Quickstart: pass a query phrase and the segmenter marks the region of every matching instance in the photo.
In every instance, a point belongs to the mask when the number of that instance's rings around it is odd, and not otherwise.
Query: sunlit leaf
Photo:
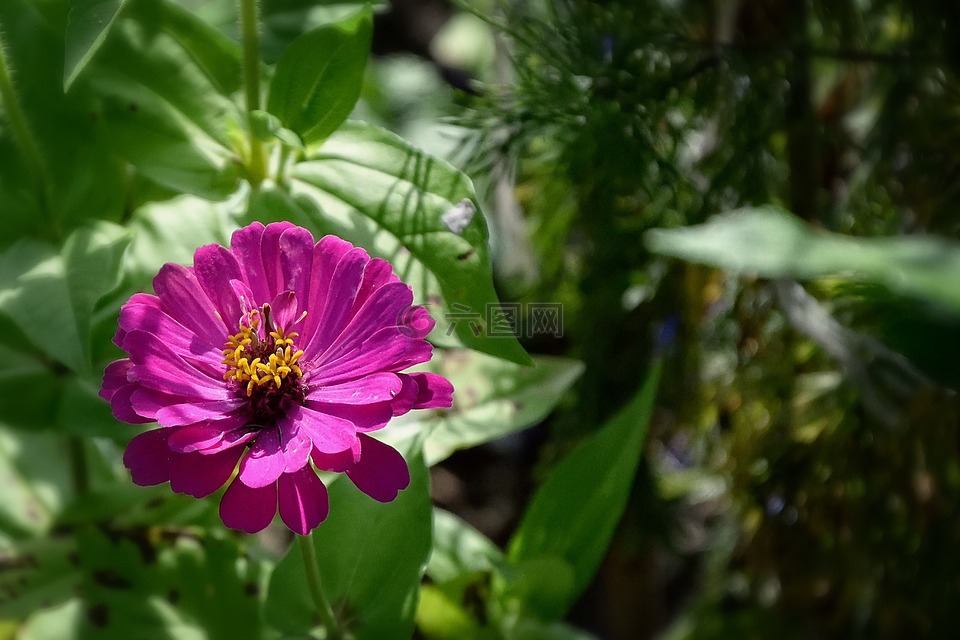
[[[368,6],[342,22],[322,26],[299,37],[286,48],[277,63],[268,98],[268,111],[277,116],[285,126],[298,134],[308,144],[323,140],[347,118],[359,97],[372,33],[372,14]]]
[[[650,231],[646,237],[647,246],[655,252],[733,271],[755,274],[767,278],[811,279],[831,275],[841,275],[868,282],[881,284],[898,293],[938,304],[956,313],[960,313],[960,287],[955,285],[960,279],[960,245],[937,237],[925,236],[882,238],[857,238],[816,230],[789,213],[773,206],[738,210],[717,216],[705,224],[691,227]]]
[[[72,597],[81,579],[76,563],[76,542],[68,537],[54,538],[43,538],[21,542],[6,549],[0,548],[0,619],[24,619],[35,610],[60,604]]]
[[[0,543],[44,533],[51,525],[56,514],[70,496],[71,490],[70,464],[65,441],[52,432],[32,432],[0,428],[0,487],[4,487],[0,495]]]
[[[561,618],[578,594],[588,585],[603,558],[629,497],[641,455],[658,385],[660,364],[654,366],[642,388],[626,408],[552,469],[536,492],[509,544],[507,557],[515,572],[507,578],[506,592],[521,599],[521,606],[549,620]]]
[[[410,638],[412,632],[420,579],[431,548],[431,512],[427,470],[420,455],[408,459],[412,482],[392,503],[382,504],[359,492],[348,479],[339,479],[330,489],[330,516],[313,534],[324,588],[341,623],[359,640],[385,640]],[[274,571],[266,606],[267,619],[274,627],[289,633],[304,633],[317,624],[299,550],[294,546]]]
[[[453,408],[426,415],[415,412],[397,420],[383,435],[387,441],[398,443],[410,441],[425,431],[424,452],[429,466],[441,461],[456,451],[488,442],[532,426],[543,420],[582,373],[583,363],[570,359],[546,356],[533,356],[535,367],[527,367],[467,350],[444,350],[438,352],[429,369],[441,374],[451,381],[455,388]]]
[[[66,58],[64,62],[64,90],[69,90],[73,82],[102,44],[109,30],[126,3],[126,0],[71,0],[66,36]]]
[[[288,219],[313,230],[317,236],[332,232],[391,262],[401,279],[412,285],[420,303],[427,305],[439,325],[432,336],[443,339],[450,325],[458,342],[473,349],[523,365],[532,361],[513,336],[491,336],[487,328],[487,310],[499,304],[492,281],[487,229],[482,215],[476,215],[460,235],[449,231],[440,217],[464,199],[476,199],[470,179],[447,163],[422,153],[391,133],[365,123],[347,122],[304,161],[294,166],[286,189],[263,190],[253,202],[247,217],[261,220]],[[458,322],[448,321],[449,313],[465,313],[470,317]]]

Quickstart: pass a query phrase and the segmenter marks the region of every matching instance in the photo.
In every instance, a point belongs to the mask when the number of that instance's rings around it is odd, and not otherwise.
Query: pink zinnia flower
[[[122,307],[115,341],[129,356],[106,367],[101,396],[110,402],[116,418],[131,423],[158,422],[161,427],[134,437],[123,457],[135,483],[146,486],[169,482],[173,491],[201,498],[220,489],[240,467],[222,499],[219,512],[226,526],[251,533],[264,529],[278,512],[290,530],[305,535],[325,519],[329,509],[327,491],[314,469],[343,472],[366,494],[384,503],[393,500],[409,483],[409,470],[399,452],[367,435],[412,409],[450,407],[453,386],[439,374],[398,372],[430,359],[433,347],[424,339],[435,324],[425,308],[413,305],[413,291],[393,274],[390,264],[332,235],[316,242],[308,231],[289,223],[252,224],[233,233],[230,249],[212,244],[196,250],[193,267],[165,264],[153,281],[156,295],[136,294]]]

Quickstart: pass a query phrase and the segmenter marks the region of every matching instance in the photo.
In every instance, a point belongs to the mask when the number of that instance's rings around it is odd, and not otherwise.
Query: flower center
[[[304,351],[297,350],[294,341],[299,334],[295,332],[286,332],[284,328],[273,324],[270,315],[270,305],[266,304],[261,308],[251,310],[241,319],[238,333],[229,336],[223,350],[224,358],[223,363],[227,368],[224,378],[235,382],[241,388],[245,388],[246,396],[250,398],[254,413],[265,418],[281,410],[284,397],[291,397],[296,401],[302,400],[304,389],[299,379],[304,375],[298,362]]]

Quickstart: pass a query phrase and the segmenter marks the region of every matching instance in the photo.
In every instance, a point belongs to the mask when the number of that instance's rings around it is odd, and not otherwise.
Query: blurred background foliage
[[[650,0],[490,2],[455,2],[456,11],[424,48],[408,46],[420,59],[380,57],[371,68],[381,90],[405,79],[410,89],[392,100],[367,92],[368,105],[387,123],[466,166],[487,196],[500,294],[513,301],[563,301],[566,325],[563,340],[535,337],[524,342],[530,351],[574,355],[587,365],[573,397],[529,443],[534,482],[570,445],[626,403],[652,352],[668,354],[647,453],[607,560],[572,618],[609,638],[724,638],[731,637],[852,638],[952,637],[958,632],[952,607],[960,594],[957,437],[958,310],[952,298],[960,286],[955,239],[958,229],[958,8],[951,2],[878,0]],[[690,235],[648,231],[698,225],[719,212],[745,208],[745,214]],[[781,226],[779,211],[748,209],[770,204],[793,212]],[[432,16],[438,6],[424,2],[409,4]],[[422,121],[442,122],[431,140]],[[851,238],[892,238],[887,244],[855,242]]]
[[[394,0],[374,5],[373,51],[353,117],[375,123],[465,170],[474,181],[489,224],[497,289],[503,301],[563,303],[564,335],[528,334],[521,342],[549,373],[546,381],[496,360],[446,358],[439,366],[461,374],[477,405],[463,420],[437,418],[439,435],[425,449],[434,503],[447,509],[434,511],[434,545],[415,620],[419,637],[583,637],[553,622],[562,617],[604,638],[952,638],[960,631],[952,607],[960,596],[960,472],[957,429],[960,343],[960,174],[960,7],[947,0],[452,0]],[[242,121],[227,101],[165,105],[209,143],[184,155],[188,177],[128,142],[139,130],[123,128],[135,95],[125,81],[137,75],[101,60],[64,98],[57,75],[21,96],[26,110],[53,111],[58,127],[36,132],[41,148],[57,148],[68,161],[50,167],[56,217],[48,225],[23,189],[0,188],[3,210],[23,213],[6,220],[0,248],[22,235],[61,240],[95,204],[98,218],[141,225],[133,271],[142,279],[163,259],[189,260],[190,252],[169,239],[190,235],[202,204],[156,223],[179,191],[217,201],[232,192],[243,171],[228,152]],[[98,566],[114,544],[120,556],[144,541],[88,535],[44,542],[43,593],[5,613],[12,617],[76,589],[56,568],[81,562],[95,579],[82,614],[70,600],[67,613],[95,624],[101,592],[119,579],[142,589],[194,579],[198,554],[228,566],[223,596],[238,607],[266,587],[256,565],[218,534],[158,535],[138,493],[114,491],[97,505],[117,525],[149,537],[157,562]],[[570,496],[549,472],[567,467],[580,472],[607,464],[630,493],[622,517],[611,521],[589,491],[570,507],[572,521],[597,521],[598,574],[578,572],[576,538],[547,557],[525,557],[525,545],[545,521],[563,521],[529,499],[537,486]],[[58,453],[50,469],[28,466],[15,490],[34,491],[39,511],[7,525],[14,535],[90,519],[87,504],[61,514],[72,451],[41,433],[25,444],[0,433],[0,452],[42,446]],[[263,55],[271,64],[297,36],[355,11],[351,3],[263,0]],[[233,94],[237,14],[233,0],[178,0],[181,7],[211,27],[205,68],[223,71],[220,94]],[[50,377],[92,419],[69,422],[74,433],[103,435],[108,417],[85,385],[44,355],[1,346],[25,365],[10,376]],[[38,39],[20,0],[0,10],[5,38],[21,71],[64,56],[63,41]],[[651,371],[661,376],[643,459],[610,462],[627,424],[649,410],[636,390]],[[170,525],[208,526],[215,520],[208,505],[158,493],[152,505]],[[264,613],[276,628],[295,634],[304,606],[273,599]],[[14,139],[0,136],[0,167],[6,180],[28,185],[31,167],[14,162]],[[31,407],[45,407],[49,424],[62,422],[47,383],[28,386]],[[116,292],[91,319],[93,350],[113,329],[109,310]],[[32,620],[22,637],[56,637],[62,618]],[[0,313],[6,346],[28,342],[21,329]],[[86,481],[96,493],[118,470],[93,466]],[[62,27],[64,3],[37,0],[42,15]],[[228,225],[207,216],[202,241],[223,240]],[[94,243],[116,259],[125,240],[106,232]],[[456,452],[542,420],[556,402],[557,409],[532,431]],[[234,633],[238,620],[217,619],[206,624],[210,635]],[[119,129],[109,131],[80,113],[109,114]],[[141,41],[109,41],[115,61]],[[34,410],[3,416],[9,423],[38,420]],[[81,353],[76,362],[104,362],[110,353]],[[8,571],[0,586],[16,590],[21,573]],[[542,400],[519,418],[518,398]],[[206,614],[202,588],[191,606]],[[489,619],[513,621],[492,631]]]

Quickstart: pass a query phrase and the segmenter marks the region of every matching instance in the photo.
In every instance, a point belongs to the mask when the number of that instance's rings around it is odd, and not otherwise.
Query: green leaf
[[[488,538],[457,516],[436,507],[433,511],[433,546],[427,568],[427,575],[436,583],[450,582],[471,574],[490,572],[501,568],[504,561],[503,552]]]
[[[126,3],[126,0],[71,0],[66,33],[66,57],[64,63],[64,91],[69,90],[74,81],[105,40],[108,31],[114,23]]]
[[[62,538],[43,538],[21,542],[8,549],[0,549],[0,619],[23,619],[36,610],[64,602],[73,595],[82,577],[75,564],[76,546],[74,539]]]
[[[364,70],[372,36],[372,12],[366,5],[359,12],[340,22],[322,26],[300,36],[286,48],[277,63],[267,102],[268,110],[279,118],[285,126],[298,134],[308,144],[323,140],[339,127],[351,112],[360,95]]]
[[[313,534],[325,592],[342,624],[359,640],[385,640],[408,638],[412,635],[419,582],[431,548],[431,508],[426,467],[420,455],[407,460],[411,471],[411,484],[392,503],[382,504],[360,493],[347,478],[336,481],[330,488],[330,516]],[[300,553],[292,547],[274,571],[266,604],[267,620],[278,629],[290,633],[305,633],[316,624]]]
[[[62,437],[51,432],[40,432],[16,431],[0,428],[0,485],[3,489],[0,505],[0,547],[11,540],[39,535],[47,531],[70,493],[71,479],[69,475],[70,466],[65,442]]]
[[[430,339],[442,341],[454,339],[445,335],[452,325],[456,341],[469,348],[524,365],[533,362],[513,336],[492,336],[486,331],[485,310],[499,303],[493,285],[486,225],[481,215],[476,215],[460,234],[453,233],[442,223],[441,216],[463,200],[476,200],[470,179],[448,163],[424,154],[393,134],[363,122],[347,122],[305,161],[293,166],[287,189],[263,190],[252,203],[246,218],[263,220],[288,219],[311,229],[317,235],[334,233],[391,262],[398,275],[413,288],[419,304],[427,305],[438,324]],[[476,315],[476,321],[442,322],[455,305]]]
[[[262,565],[243,556],[235,541],[211,535],[172,531],[162,538],[151,536],[148,530],[124,532],[109,538],[96,529],[83,529],[78,536],[80,565],[85,577],[82,592],[86,616],[82,626],[87,637],[124,640],[143,636],[143,629],[151,629],[149,637],[204,637],[212,640],[244,638],[257,639],[263,634],[262,613],[260,602],[263,584]]]
[[[96,302],[116,285],[121,257],[129,241],[128,230],[110,223],[101,222],[78,230],[69,237],[61,253],[55,255],[50,247],[37,243],[21,242],[0,255],[0,311],[13,320],[37,349],[81,375],[92,376],[90,333],[91,320]]]
[[[545,418],[583,371],[583,363],[570,359],[547,356],[533,356],[535,367],[523,366],[467,350],[444,350],[439,352],[430,365],[431,370],[443,375],[451,381],[455,390],[453,408],[422,416],[422,412],[415,412],[399,419],[384,432],[384,438],[393,443],[408,442],[425,432],[424,451],[428,466],[442,461],[458,450],[476,446],[535,425]]]
[[[231,96],[240,88],[241,67],[239,47],[217,31],[167,0],[133,3],[116,23],[101,48],[101,53],[88,66],[86,77],[102,99],[102,115],[112,148],[127,159],[146,177],[165,187],[214,200],[225,199],[237,189],[243,165],[238,150],[243,145],[242,112]]]
[[[684,228],[651,230],[645,237],[646,245],[654,252],[733,271],[751,273],[767,278],[813,279],[830,275],[841,275],[864,281],[883,285],[900,294],[935,303],[960,314],[960,287],[955,286],[960,279],[960,245],[935,237],[857,238],[816,230],[791,214],[775,207],[761,207],[737,210],[715,217],[705,224]]]
[[[559,619],[589,583],[603,558],[629,497],[640,458],[660,376],[660,364],[656,363],[640,391],[625,409],[553,468],[536,492],[508,546],[508,560],[515,569],[514,575],[507,577],[506,594],[516,594],[521,600],[521,605],[546,620]]]
[[[38,3],[27,0],[0,1],[0,20],[15,87],[30,131],[37,143],[44,161],[48,181],[43,189],[37,189],[25,169],[23,156],[7,130],[0,129],[0,207],[4,212],[4,233],[0,235],[0,249],[26,234],[58,240],[74,227],[91,218],[118,220],[123,212],[125,168],[118,157],[106,149],[108,141],[99,102],[85,82],[77,82],[69,94],[63,93],[64,49],[63,27],[67,19],[67,3]]]

